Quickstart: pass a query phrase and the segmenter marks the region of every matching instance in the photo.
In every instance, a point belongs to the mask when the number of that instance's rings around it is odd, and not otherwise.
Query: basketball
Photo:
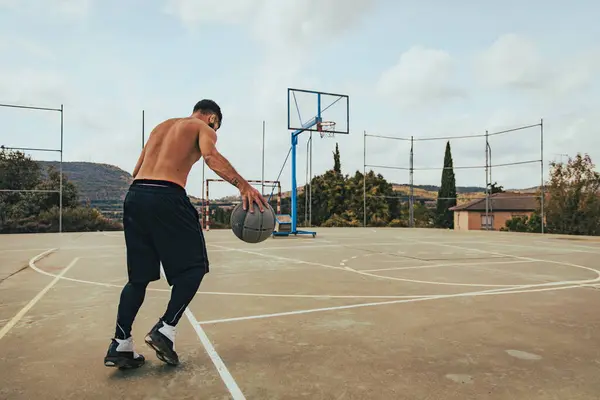
[[[275,213],[271,206],[264,206],[264,212],[261,212],[257,204],[254,204],[254,213],[249,212],[249,209],[244,211],[242,202],[234,207],[230,220],[233,233],[241,240],[248,243],[258,243],[267,239],[274,231],[276,222]]]

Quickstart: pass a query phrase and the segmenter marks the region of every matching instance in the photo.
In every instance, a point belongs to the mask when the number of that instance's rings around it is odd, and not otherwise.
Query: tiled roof
[[[489,196],[489,207],[490,211],[533,211],[537,209],[539,201],[537,197],[533,194],[522,194],[510,192],[505,192],[501,193],[496,193]],[[481,198],[450,208],[451,211],[486,211],[486,203],[485,198]]]

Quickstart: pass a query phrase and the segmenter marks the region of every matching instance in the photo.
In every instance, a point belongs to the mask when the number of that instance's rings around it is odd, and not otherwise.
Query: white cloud
[[[355,28],[360,20],[376,4],[378,0],[331,0],[324,2],[317,0],[231,0],[216,3],[206,0],[166,0],[164,11],[168,14],[177,18],[192,32],[204,24],[213,23],[239,24],[249,31],[263,47],[264,59],[258,68],[254,86],[256,90],[254,97],[263,113],[274,106],[268,99],[281,98],[287,87],[309,81],[300,75],[306,66],[315,59],[309,54],[323,48],[340,35]]]
[[[305,51],[310,50],[314,47],[320,47],[329,44],[331,40],[346,32],[354,30],[360,21],[376,6],[377,0],[330,0],[325,2],[320,0],[290,0],[286,1],[274,0],[266,0],[260,9],[254,27],[254,31],[261,40],[279,51],[287,49],[295,53],[298,59],[298,50]]]
[[[65,17],[67,19],[76,21],[89,15],[93,7],[93,0],[46,0],[42,1],[36,0],[0,0],[0,7],[8,8],[14,11],[24,12],[31,15],[37,15],[49,18],[55,16]]]
[[[46,47],[39,44],[34,41],[13,35],[0,36],[0,52],[7,54],[10,52],[18,52],[28,56],[40,59],[54,59],[54,53]]]
[[[397,64],[386,70],[382,73],[377,83],[376,90],[378,94],[390,99],[395,103],[407,107],[424,105],[463,96],[464,92],[453,84],[454,63],[450,54],[442,50],[430,49],[416,45],[401,55]]]
[[[255,8],[263,3],[263,0],[232,0],[215,2],[211,0],[166,0],[163,10],[166,13],[180,19],[183,24],[188,28],[193,30],[206,23],[237,23],[247,21],[255,11]]]
[[[352,30],[358,21],[376,4],[378,0],[330,0],[326,2],[319,0],[232,0],[217,2],[206,0],[166,0],[163,10],[168,14],[178,18],[188,28],[193,30],[203,24],[210,23],[231,23],[244,25],[263,43],[281,50],[287,49],[291,52],[296,52],[298,46],[302,47],[315,45],[314,40],[319,39],[316,45],[322,45],[342,32]]]
[[[500,37],[487,49],[477,56],[476,61],[476,72],[481,82],[485,85],[492,87],[496,87],[509,86],[519,88],[534,88],[539,86],[547,77],[542,77],[543,67],[542,59],[537,51],[535,44],[530,40],[515,34],[508,34]]]
[[[61,14],[73,18],[81,18],[89,15],[92,10],[92,0],[54,0],[55,9]],[[46,2],[51,4],[54,2]]]
[[[476,77],[483,86],[489,88],[504,88],[533,91],[538,94],[545,96],[562,96],[586,88],[600,70],[600,49],[594,49],[578,55],[561,52],[557,57],[543,56],[534,41],[524,36],[512,33],[500,36],[490,47],[477,55],[474,60]]]
[[[56,107],[65,99],[67,90],[65,78],[59,74],[53,71],[45,69],[24,68],[20,69],[6,69],[0,70],[0,92],[3,100],[21,104],[30,105],[33,98],[39,103],[35,106]]]

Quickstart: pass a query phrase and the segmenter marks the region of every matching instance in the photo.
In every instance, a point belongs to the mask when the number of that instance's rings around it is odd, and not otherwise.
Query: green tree
[[[341,171],[341,158],[339,148],[337,145],[333,155],[333,168],[320,175],[313,177],[310,183],[298,196],[298,224],[305,222],[306,194],[312,187],[312,213],[311,224],[317,226],[362,226],[364,217],[364,206],[363,189],[366,189],[367,201],[367,225],[372,226],[406,226],[406,221],[401,221],[404,217],[401,205],[401,197],[393,189],[393,185],[385,180],[381,174],[370,171],[365,176],[357,170],[353,176],[343,175]]]
[[[59,193],[53,192],[0,192],[0,232],[4,233],[17,232],[54,232],[58,230],[60,209],[59,208]],[[60,190],[60,174],[56,169],[51,167],[46,171],[42,171],[40,165],[22,152],[3,149],[0,152],[0,189],[21,190]],[[78,189],[63,173],[63,231],[111,230],[121,229],[120,224],[111,222],[104,217],[97,210],[79,205]]]
[[[456,205],[457,199],[456,183],[453,168],[453,163],[450,144],[449,140],[446,145],[444,160],[444,169],[442,173],[441,186],[438,192],[438,196],[435,219],[435,226],[442,228],[453,228],[454,224],[453,216],[453,212],[448,209]]]
[[[551,163],[550,180],[546,189],[547,195],[545,202],[545,211],[547,231],[551,233],[579,235],[600,235],[600,173],[595,170],[595,166],[589,155],[577,154],[576,158],[569,158],[567,164]]]
[[[523,216],[517,216],[510,219],[505,223],[505,228],[500,229],[504,231],[521,232],[537,233],[541,232],[541,218],[540,213],[536,211],[537,212],[532,213],[531,217]]]
[[[7,190],[34,190],[40,182],[40,168],[38,164],[23,153],[18,151],[12,151],[2,148],[0,151],[0,189]],[[0,224],[3,224],[15,213],[19,214],[23,212],[23,205],[18,205],[26,196],[26,192],[0,192]]]
[[[340,174],[341,174],[341,165],[339,148],[337,142],[336,145],[334,155],[334,165],[333,169],[335,173]]]
[[[490,194],[501,193],[505,192],[503,186],[498,185],[497,182],[495,182],[490,185]]]

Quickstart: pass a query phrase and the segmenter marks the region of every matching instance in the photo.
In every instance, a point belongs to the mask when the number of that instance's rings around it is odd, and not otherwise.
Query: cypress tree
[[[445,151],[444,164],[444,169],[442,173],[441,186],[438,192],[438,196],[436,214],[436,226],[442,228],[448,228],[452,229],[454,226],[454,221],[453,212],[448,209],[457,204],[456,197],[457,197],[455,176],[453,169],[453,163],[450,144],[448,140]]]
[[[334,154],[334,170],[337,174],[341,174],[341,165],[339,148],[337,142]]]

